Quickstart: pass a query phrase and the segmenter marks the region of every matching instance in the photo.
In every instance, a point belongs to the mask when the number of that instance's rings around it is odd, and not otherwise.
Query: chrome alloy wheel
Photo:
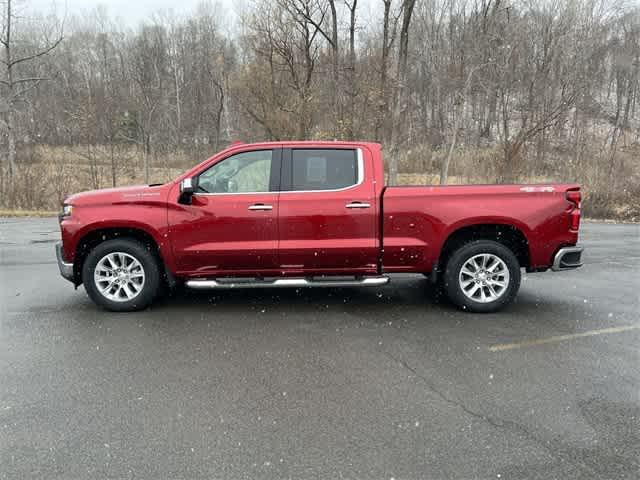
[[[120,302],[124,302],[132,300],[142,292],[145,282],[145,273],[142,264],[134,257],[128,253],[120,252],[113,252],[106,255],[99,260],[94,271],[94,280],[98,291],[106,298],[112,301]]]
[[[504,261],[496,255],[487,253],[476,255],[468,259],[463,265],[459,274],[459,285],[462,291],[467,297],[476,302],[483,303],[493,302],[502,296],[506,291],[509,285],[510,276],[509,271]]]

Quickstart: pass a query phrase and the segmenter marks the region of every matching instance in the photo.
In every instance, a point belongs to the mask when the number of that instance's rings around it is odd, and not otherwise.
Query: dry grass
[[[20,161],[20,169],[16,177],[10,182],[4,171],[0,177],[0,207],[8,211],[57,211],[66,196],[82,191],[121,186],[145,184],[142,156],[136,154],[134,148],[121,151],[116,159],[114,176],[108,149],[94,149],[89,156],[85,147],[38,147],[32,148]],[[163,183],[177,176],[191,165],[186,165],[182,168],[175,166],[186,160],[178,155],[158,158],[150,169],[150,183]]]
[[[618,150],[613,163],[609,149],[585,148],[581,157],[577,158],[575,152],[563,146],[549,149],[545,157],[537,158],[532,151],[523,150],[522,155],[512,167],[510,182],[517,183],[579,183],[582,187],[584,215],[596,219],[612,219],[616,221],[640,222],[640,144],[630,143]],[[463,147],[455,150],[450,167],[449,184],[488,184],[499,183],[503,152],[497,147]],[[400,173],[398,177],[399,184],[431,185],[439,184],[439,167],[445,152],[441,149],[432,149],[428,146],[419,146],[399,155]]]
[[[144,183],[143,155],[133,147],[121,146],[114,150],[105,147],[89,147],[34,146],[20,153],[18,175],[10,183],[4,172],[0,172],[0,214],[16,216],[51,215],[56,213],[66,195],[87,190]],[[525,151],[518,164],[514,166],[513,181],[521,183],[576,182],[583,186],[583,214],[592,218],[640,222],[640,147],[633,145],[619,152],[616,169],[613,173],[606,153],[598,151],[587,152],[585,157],[576,164],[570,151],[558,149],[544,159],[531,158],[532,154]],[[497,147],[460,147],[454,154],[450,169],[449,184],[492,184],[500,178],[499,168],[502,152]],[[399,155],[400,174],[398,180],[400,185],[439,185],[439,166],[445,152],[423,145],[419,145]],[[190,153],[179,151],[153,157],[150,170],[150,183],[165,183],[214,153],[210,151]],[[112,175],[112,158],[115,163],[116,178]]]

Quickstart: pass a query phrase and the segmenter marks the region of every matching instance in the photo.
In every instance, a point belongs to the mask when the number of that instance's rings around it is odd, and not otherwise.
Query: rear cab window
[[[357,149],[301,149],[293,148],[290,154],[289,178],[285,179],[282,186],[284,191],[309,191],[340,190],[359,184],[362,178],[362,162],[359,158]]]

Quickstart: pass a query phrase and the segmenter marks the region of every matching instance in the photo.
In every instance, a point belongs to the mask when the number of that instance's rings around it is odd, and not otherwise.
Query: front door
[[[379,249],[377,238],[377,206],[370,154],[367,150],[348,148],[294,148],[283,150],[282,176],[279,206],[279,260],[281,269],[288,274],[328,275],[333,274],[376,273]]]
[[[176,204],[169,211],[170,236],[177,265],[178,273],[185,275],[212,276],[233,275],[260,275],[278,267],[277,237],[278,199],[277,185],[279,181],[281,149],[268,149],[237,153],[221,160],[198,175],[198,190],[193,196],[191,205]]]

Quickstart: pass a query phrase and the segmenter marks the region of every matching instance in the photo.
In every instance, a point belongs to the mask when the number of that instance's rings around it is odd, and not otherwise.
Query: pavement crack
[[[460,401],[450,397],[445,394],[432,383],[428,378],[421,374],[404,360],[395,356],[387,351],[382,351],[383,354],[393,361],[399,364],[418,378],[423,381],[427,388],[446,403],[460,409],[468,415],[485,422],[495,428],[514,431],[537,444],[550,454],[554,459],[567,462],[585,471],[591,475],[597,475],[597,472],[587,465],[581,462],[578,463],[560,453],[561,449],[560,446],[551,441],[539,438],[524,426],[516,422],[499,418],[495,418],[473,410]]]

